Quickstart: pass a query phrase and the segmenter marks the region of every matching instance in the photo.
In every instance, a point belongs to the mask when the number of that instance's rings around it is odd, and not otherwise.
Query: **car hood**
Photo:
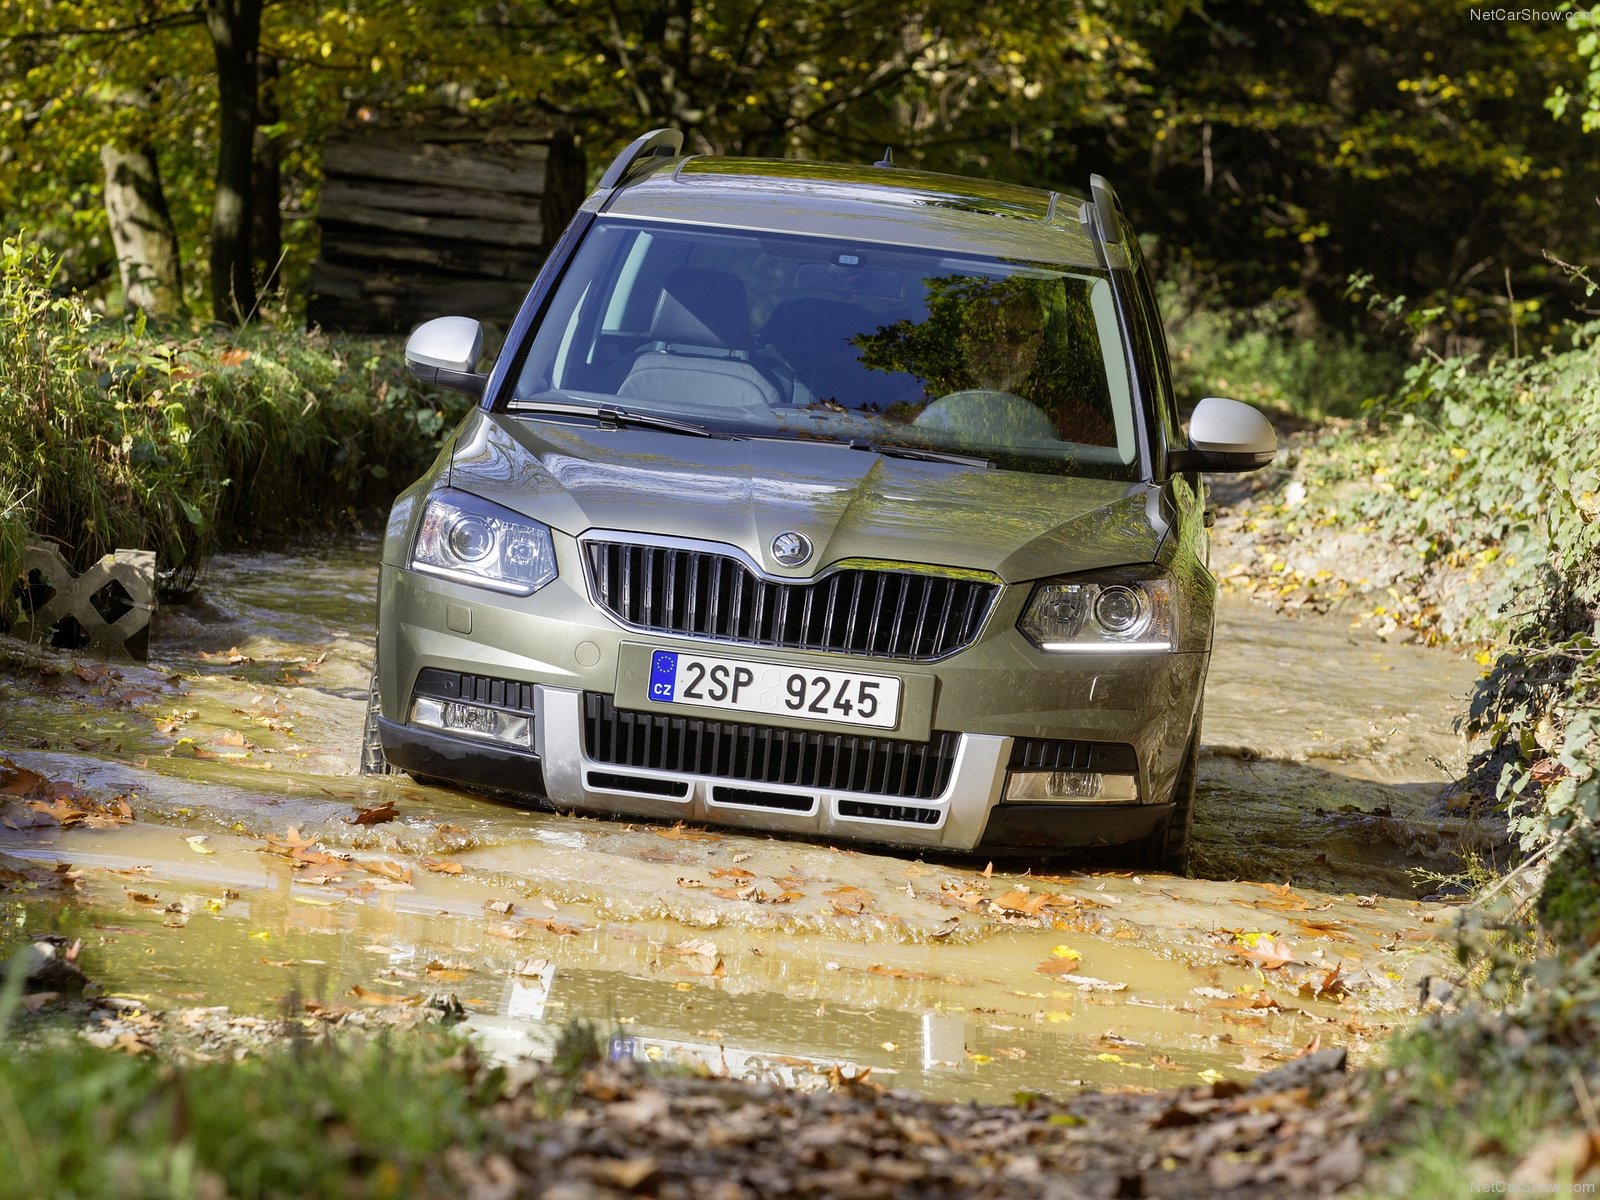
[[[993,572],[1007,582],[1154,560],[1167,527],[1153,485],[1012,472],[891,458],[838,445],[797,441],[707,439],[635,428],[615,429],[479,413],[463,427],[452,456],[449,483],[575,536],[597,528],[734,544],[773,575],[810,576],[821,566],[848,559],[935,564]],[[812,559],[798,568],[785,568],[771,556],[771,541],[786,530],[805,534],[816,549]]]

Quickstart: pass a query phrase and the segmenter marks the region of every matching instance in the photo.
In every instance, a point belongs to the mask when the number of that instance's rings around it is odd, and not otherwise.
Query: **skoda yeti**
[[[1276,438],[1264,418],[1243,404],[1209,397],[1182,427],[1158,313],[1136,240],[1108,184],[1093,175],[1086,196],[894,168],[685,156],[676,130],[643,135],[612,164],[550,254],[487,374],[478,322],[449,316],[421,325],[407,342],[408,367],[422,379],[480,399],[429,472],[396,500],[383,542],[377,652],[362,764],[580,810],[929,849],[1031,854],[1116,845],[1137,865],[1182,870],[1186,862],[1216,585],[1208,569],[1203,472],[1252,470],[1272,459]]]

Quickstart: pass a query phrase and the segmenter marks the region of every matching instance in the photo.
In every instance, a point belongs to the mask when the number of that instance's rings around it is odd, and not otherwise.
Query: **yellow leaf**
[[[1123,1057],[1114,1053],[1104,1052],[1096,1056],[1097,1061],[1109,1063],[1124,1063]]]
[[[1072,1020],[1072,1014],[1063,1012],[1053,1011],[1046,1014],[1046,1019],[1052,1023],[1060,1023]]]
[[[215,851],[204,845],[207,840],[207,835],[193,835],[184,839],[193,852],[203,855],[213,855]]]
[[[1060,959],[1077,960],[1081,959],[1081,954],[1077,951],[1065,945],[1058,945],[1053,948],[1051,952],[1053,956]]]

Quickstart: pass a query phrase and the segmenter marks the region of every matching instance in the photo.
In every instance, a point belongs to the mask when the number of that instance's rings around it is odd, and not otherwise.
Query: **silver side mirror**
[[[411,373],[424,382],[477,397],[482,397],[488,376],[473,371],[482,353],[483,329],[477,320],[459,316],[448,316],[431,320],[418,327],[407,340],[405,354],[407,366]]]
[[[1169,463],[1173,471],[1242,472],[1255,470],[1272,462],[1277,450],[1276,434],[1269,421],[1254,407],[1231,399],[1208,397],[1200,401],[1190,418],[1188,448],[1169,454]]]

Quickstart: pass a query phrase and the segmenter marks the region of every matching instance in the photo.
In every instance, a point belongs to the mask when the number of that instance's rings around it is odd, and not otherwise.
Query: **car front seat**
[[[638,357],[618,388],[618,396],[668,403],[675,408],[726,409],[730,408],[765,409],[784,402],[777,386],[749,361],[755,347],[744,283],[731,273],[699,268],[681,268],[669,275],[656,306],[649,334],[654,347]]]

